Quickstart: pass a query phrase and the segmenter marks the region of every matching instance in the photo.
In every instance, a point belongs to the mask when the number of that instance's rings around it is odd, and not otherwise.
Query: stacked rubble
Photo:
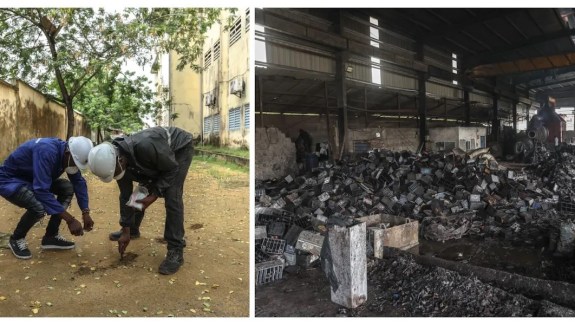
[[[320,244],[326,224],[349,226],[355,218],[376,214],[390,214],[418,220],[420,224],[420,237],[436,241],[447,241],[465,236],[478,237],[499,237],[509,242],[541,246],[549,243],[550,232],[560,230],[575,215],[575,195],[571,183],[575,176],[575,156],[566,152],[550,155],[546,161],[534,167],[514,170],[500,166],[486,148],[467,152],[456,149],[448,153],[416,155],[409,152],[374,151],[366,157],[334,164],[324,164],[311,173],[298,177],[290,175],[278,181],[256,184],[256,224],[262,234],[257,240],[256,263],[280,257],[290,265],[305,257],[305,262],[311,262],[318,257],[321,247],[307,247]],[[284,251],[269,249],[270,241],[283,241]]]
[[[269,128],[256,128],[255,133],[256,139],[255,158],[256,156],[255,180],[261,180],[272,179],[282,177],[287,174],[293,173],[297,171],[296,156],[296,149],[295,145],[290,138],[286,136],[277,128],[271,127]]]

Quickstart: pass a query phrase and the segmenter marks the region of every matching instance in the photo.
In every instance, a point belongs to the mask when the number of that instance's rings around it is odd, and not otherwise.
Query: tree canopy
[[[104,126],[127,122],[128,126],[133,125],[134,119],[149,108],[148,94],[143,86],[144,81],[117,70],[128,60],[133,60],[142,65],[152,63],[159,53],[166,53],[173,50],[180,56],[179,69],[189,66],[196,70],[201,68],[194,62],[201,55],[205,33],[211,25],[219,19],[221,9],[203,8],[132,8],[117,12],[110,12],[103,9],[94,10],[89,8],[24,8],[1,8],[0,16],[0,79],[20,78],[41,91],[55,96],[66,106],[68,122],[67,138],[71,136],[74,129],[73,111],[76,104],[80,111],[86,110],[87,118],[99,120],[93,125]],[[97,103],[104,104],[108,105],[97,114],[93,114]],[[123,98],[126,90],[134,90],[128,98]],[[144,105],[137,109],[133,104],[138,101]],[[95,99],[101,94],[114,96]]]

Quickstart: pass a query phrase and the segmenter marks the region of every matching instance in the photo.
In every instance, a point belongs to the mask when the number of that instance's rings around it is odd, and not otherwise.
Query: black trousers
[[[5,199],[18,207],[25,208],[26,212],[22,216],[13,233],[11,239],[15,240],[24,238],[32,227],[46,214],[44,207],[36,198],[33,191],[24,185],[13,195]],[[62,178],[53,181],[50,191],[57,196],[57,201],[61,203],[66,210],[69,206],[74,194],[74,188],[70,181]],[[59,232],[59,228],[62,220],[60,216],[56,215],[52,215],[46,228],[45,236],[49,237],[56,236]]]
[[[185,233],[184,226],[183,186],[193,157],[193,144],[191,143],[174,153],[179,166],[179,170],[174,180],[174,184],[164,192],[166,215],[164,233],[164,238],[167,242],[168,250],[177,249],[183,249],[186,245],[184,238]],[[121,220],[131,220],[130,230],[139,228],[144,216],[142,212],[127,206],[126,205],[133,191],[133,184],[136,180],[130,172],[127,170],[123,178],[117,181],[120,191],[120,198],[119,196]]]

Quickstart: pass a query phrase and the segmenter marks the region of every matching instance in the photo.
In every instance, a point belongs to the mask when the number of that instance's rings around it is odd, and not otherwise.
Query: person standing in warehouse
[[[165,222],[164,235],[168,248],[166,257],[159,267],[159,274],[172,274],[178,271],[183,262],[183,250],[186,245],[184,238],[184,218],[183,185],[192,161],[193,151],[192,134],[175,127],[153,127],[124,138],[117,138],[111,142],[105,142],[95,147],[90,151],[88,162],[91,172],[105,182],[109,182],[115,179],[119,187],[120,219],[121,230],[110,234],[110,240],[118,240],[118,248],[122,257],[131,239],[139,237],[140,233],[139,228],[143,218],[145,210],[161,196],[165,199],[166,218]],[[133,192],[133,182],[137,182],[148,190],[149,195],[137,202],[142,204],[141,212],[127,205]]]
[[[75,243],[67,240],[59,234],[59,228],[62,220],[66,221],[71,234],[75,236],[83,235],[84,230],[88,231],[92,230],[94,223],[90,216],[89,201],[86,182],[79,169],[87,168],[88,155],[93,146],[92,141],[84,137],[71,137],[68,142],[55,138],[39,138],[30,140],[24,143],[11,153],[0,168],[0,195],[16,206],[26,209],[9,240],[9,246],[14,255],[20,259],[30,259],[32,255],[25,238],[30,229],[47,214],[51,216],[46,228],[46,232],[41,242],[42,249],[54,249],[59,250],[74,249]],[[76,194],[77,202],[82,212],[83,225],[66,211],[70,204],[74,194]],[[69,180],[58,178],[66,171]]]

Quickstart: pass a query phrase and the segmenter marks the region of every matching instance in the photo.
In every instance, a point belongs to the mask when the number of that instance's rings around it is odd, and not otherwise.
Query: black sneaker
[[[11,250],[15,256],[16,257],[20,259],[29,259],[33,256],[27,246],[26,238],[22,238],[17,240],[15,240],[11,238],[9,240],[9,245]]]
[[[53,237],[48,237],[44,236],[41,243],[41,248],[44,249],[65,250],[72,249],[75,247],[75,243],[67,240],[60,235],[57,235]]]
[[[118,241],[122,233],[122,230],[118,230],[120,231],[113,232],[109,234],[109,239],[112,241]],[[130,238],[131,239],[135,239],[140,238],[140,232],[138,231],[131,231]]]
[[[178,249],[171,249],[173,250],[168,250],[167,255],[164,261],[160,264],[159,269],[159,273],[165,275],[169,275],[177,272],[184,261],[183,256],[183,251]]]

